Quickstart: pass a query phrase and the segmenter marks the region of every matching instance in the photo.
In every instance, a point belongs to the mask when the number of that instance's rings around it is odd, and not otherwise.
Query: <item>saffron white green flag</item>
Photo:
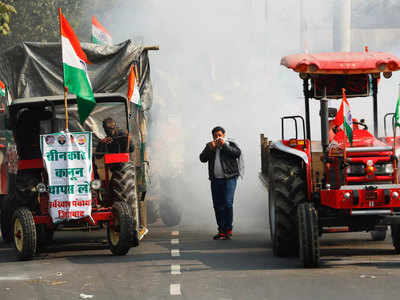
[[[139,89],[136,78],[135,70],[133,66],[131,66],[130,69],[128,84],[128,92],[127,96],[130,102],[135,103],[138,107],[142,106],[142,103],[140,95]]]
[[[399,119],[400,115],[400,95],[399,95],[396,106],[395,115],[395,126],[396,126],[400,127],[400,123]]]
[[[95,16],[92,16],[92,32],[91,39],[92,43],[104,45],[112,45],[112,38],[108,31],[102,26]]]
[[[336,117],[334,121],[334,124],[340,128],[345,131],[346,136],[352,146],[353,138],[353,130],[352,117],[349,103],[348,103],[345,92],[345,89],[343,89],[343,97],[341,105]]]
[[[6,88],[4,83],[0,80],[0,95],[4,97],[6,94]]]
[[[78,113],[82,125],[96,105],[90,81],[87,71],[86,64],[88,61],[86,55],[81,48],[80,43],[72,28],[60,10],[60,20],[61,36],[62,54],[64,77],[64,85],[70,93],[77,95]]]

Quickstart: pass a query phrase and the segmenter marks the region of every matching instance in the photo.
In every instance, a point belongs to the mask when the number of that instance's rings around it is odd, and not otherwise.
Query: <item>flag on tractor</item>
[[[61,36],[62,54],[64,78],[64,87],[68,89],[68,91],[77,96],[78,112],[81,124],[83,124],[95,106],[96,104],[86,66],[88,61],[86,55],[81,48],[80,43],[72,28],[60,10],[60,24]]]
[[[91,39],[92,43],[104,45],[112,45],[112,40],[111,36],[107,30],[102,26],[95,16],[92,16],[92,32]]]
[[[353,139],[353,130],[352,117],[349,104],[346,97],[345,90],[346,89],[342,89],[343,97],[341,105],[339,110],[333,123],[344,131],[351,145],[352,145]]]
[[[128,82],[128,92],[127,96],[130,102],[135,103],[138,107],[142,106],[142,102],[140,96],[139,89],[136,78],[135,70],[133,66],[131,66],[130,69],[129,77]]]
[[[400,123],[399,119],[400,113],[400,93],[399,95],[396,106],[395,113],[395,126],[396,126],[400,127]]]
[[[6,87],[7,102],[7,105],[11,105],[12,101],[12,98],[8,87]]]
[[[4,97],[6,94],[6,87],[4,83],[0,80],[0,95]]]

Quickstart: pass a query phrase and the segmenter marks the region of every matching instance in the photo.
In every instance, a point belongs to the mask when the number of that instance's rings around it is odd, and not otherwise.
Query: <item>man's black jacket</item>
[[[228,141],[226,141],[220,150],[220,159],[225,178],[232,178],[240,175],[238,165],[237,159],[241,156],[241,151],[235,143]],[[215,179],[214,172],[214,168],[216,153],[216,148],[212,149],[209,143],[208,143],[203,150],[200,155],[200,161],[204,163],[208,162],[209,179],[211,180]]]

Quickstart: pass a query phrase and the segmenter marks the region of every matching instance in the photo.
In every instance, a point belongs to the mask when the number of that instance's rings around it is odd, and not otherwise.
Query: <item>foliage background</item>
[[[4,0],[0,2],[0,50],[6,48],[11,47],[23,41],[48,42],[59,41],[58,8],[62,8],[63,13],[66,17],[75,31],[81,41],[89,41],[91,32],[91,16],[95,15],[101,20],[106,16],[107,10],[112,9],[123,0],[37,0],[33,1],[29,0]],[[2,27],[8,28],[10,30],[3,30]]]

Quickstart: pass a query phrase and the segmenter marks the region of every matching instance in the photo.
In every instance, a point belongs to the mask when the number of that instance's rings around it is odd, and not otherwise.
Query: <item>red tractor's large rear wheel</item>
[[[299,246],[300,258],[302,263],[304,267],[308,268],[317,267],[320,262],[319,232],[318,219],[317,212],[313,204],[309,202],[301,203],[298,207],[298,216],[299,238]]]
[[[271,157],[271,163],[269,175],[269,217],[271,238],[273,245],[273,253],[277,256],[289,256],[298,254],[298,242],[297,209],[298,204],[306,201],[307,189],[304,170],[301,166],[301,161],[284,154],[273,154]]]

